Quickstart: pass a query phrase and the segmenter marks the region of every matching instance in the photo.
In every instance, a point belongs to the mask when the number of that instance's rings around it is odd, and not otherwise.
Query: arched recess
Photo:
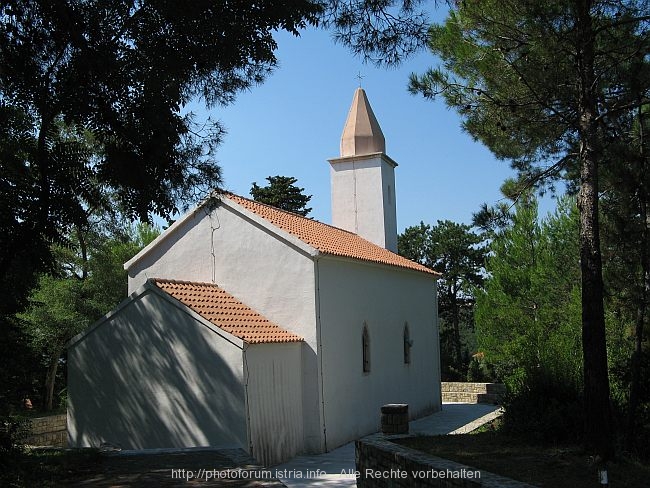
[[[370,373],[370,340],[368,328],[367,324],[364,322],[362,334],[362,357],[363,373]]]
[[[410,333],[408,323],[405,322],[403,332],[403,360],[404,364],[411,364],[411,350],[413,342],[410,337]]]

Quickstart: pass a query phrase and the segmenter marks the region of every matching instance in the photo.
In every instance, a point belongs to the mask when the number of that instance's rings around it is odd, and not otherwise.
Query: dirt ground
[[[242,450],[189,450],[180,452],[154,453],[104,453],[94,462],[83,469],[71,470],[63,481],[63,485],[72,486],[110,488],[125,487],[178,487],[199,486],[203,487],[272,488],[285,486],[271,477],[273,472],[257,466]]]
[[[589,455],[580,446],[555,444],[534,444],[528,439],[499,432],[486,431],[474,434],[446,435],[428,437],[424,436],[398,440],[396,443],[436,456],[544,488],[592,488],[599,485],[597,469]],[[620,457],[615,461],[610,462],[608,468],[609,482],[612,487],[629,488],[649,488],[650,468],[639,461]]]

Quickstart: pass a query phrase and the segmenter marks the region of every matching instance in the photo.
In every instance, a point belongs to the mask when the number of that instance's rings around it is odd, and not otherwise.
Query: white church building
[[[177,221],[126,264],[130,296],[112,312],[72,340],[68,347],[68,422],[70,446],[98,446],[105,442],[127,449],[206,446],[243,448],[265,465],[277,464],[301,453],[325,452],[379,429],[381,405],[407,402],[411,419],[441,409],[436,273],[398,255],[394,171],[397,165],[386,153],[384,136],[361,87],[355,93],[342,136],[340,157],[331,160],[332,226],[228,193],[220,194],[216,203],[200,205]]]

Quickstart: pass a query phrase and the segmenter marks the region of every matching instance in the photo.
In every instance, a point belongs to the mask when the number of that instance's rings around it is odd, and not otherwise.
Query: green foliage
[[[612,183],[611,188],[601,198],[601,227],[603,231],[603,262],[607,296],[608,355],[613,402],[624,426],[625,449],[638,452],[644,449],[650,434],[650,392],[646,386],[650,377],[650,352],[647,339],[650,329],[648,325],[648,316],[650,301],[650,227],[648,217],[650,201],[650,182],[648,168],[650,157],[645,143],[650,135],[650,106],[643,106],[631,116],[620,117],[618,126],[612,128],[609,137],[613,140],[605,153],[612,163],[602,167],[602,178]]]
[[[101,453],[97,449],[86,448],[82,449],[54,449],[30,450],[23,452],[18,452],[11,456],[5,457],[0,457],[0,485],[9,488],[23,488],[28,487],[51,488],[84,484],[89,477],[93,477],[102,472],[103,460]]]
[[[40,372],[40,362],[38,358],[34,358],[33,350],[29,347],[29,338],[20,320],[14,316],[5,318],[0,324],[0,348],[3,352],[0,356],[0,416],[12,414],[22,404],[22,400],[34,390],[37,384],[34,380]]]
[[[398,235],[398,254],[428,267],[432,268],[435,260],[435,256],[431,255],[430,249],[431,245],[430,240],[430,235],[431,227],[420,222],[419,226],[415,226],[407,227],[402,234]]]
[[[479,360],[475,358],[472,358],[469,363],[467,370],[467,375],[466,380],[469,382],[483,382],[487,381],[486,375],[482,369],[482,366]]]
[[[512,224],[492,241],[492,254],[486,267],[489,276],[484,290],[477,295],[476,323],[479,346],[487,361],[495,367],[497,374],[506,384],[508,392],[503,401],[505,411],[503,429],[545,442],[576,441],[583,439],[582,371],[579,280],[577,210],[567,199],[561,200],[557,212],[538,223],[536,200],[528,199],[517,204]]]
[[[571,378],[572,385],[579,384],[581,375],[579,266],[577,258],[577,210],[566,200],[562,201],[555,214],[538,223],[537,204],[533,199],[517,204],[511,227],[493,240],[491,246],[492,254],[487,261],[486,270],[489,276],[482,291],[477,291],[476,306],[476,323],[479,346],[487,361],[494,365],[499,376],[506,381],[514,377],[518,383],[541,370],[553,375]]]
[[[581,26],[580,9],[571,1],[554,2],[530,0],[474,0],[459,2],[443,25],[432,25],[429,34],[429,47],[442,61],[442,65],[421,75],[411,75],[410,90],[431,99],[440,96],[463,117],[463,128],[484,144],[499,158],[510,161],[529,184],[552,184],[551,178],[560,176],[562,170],[574,171],[577,154],[577,139],[581,121],[577,105],[581,97],[580,70],[589,70],[584,64],[576,63],[587,43],[593,42],[596,49],[594,64],[601,75],[596,85],[587,88],[595,90],[600,104],[599,116],[604,125],[613,124],[618,114],[628,112],[650,83],[650,70],[643,57],[650,46],[644,2],[622,1],[611,7],[604,1],[595,1],[587,14],[593,26],[593,38],[585,39]]]
[[[10,326],[7,322],[10,316],[25,305],[27,291],[36,283],[37,271],[43,269],[52,263],[48,241],[43,238],[43,230],[33,224],[39,211],[37,203],[31,197],[29,189],[36,184],[35,178],[24,167],[24,162],[34,150],[35,141],[32,133],[33,119],[17,107],[8,107],[0,101],[0,277],[0,294],[4,297],[0,302],[0,326],[3,329]]]
[[[534,442],[545,442],[560,443],[565,442],[573,444],[581,441],[584,435],[583,422],[584,422],[582,393],[575,383],[573,378],[563,376],[557,372],[549,373],[542,368],[523,378],[509,377],[508,391],[502,400],[502,404],[505,410],[501,427],[506,432],[520,435]]]
[[[43,275],[30,297],[30,306],[25,313],[20,315],[26,324],[26,329],[32,340],[32,346],[48,356],[61,351],[68,340],[89,325],[91,319],[89,307],[85,299],[84,281],[76,279],[58,278],[48,275]]]
[[[507,227],[512,222],[511,205],[507,202],[500,202],[496,205],[491,207],[485,203],[480,207],[479,211],[473,214],[472,222],[474,226],[481,230],[486,240],[494,238],[499,232]]]
[[[323,18],[325,27],[332,27],[337,41],[351,48],[353,53],[377,65],[395,66],[423,47],[426,43],[429,21],[425,6],[429,5],[423,0],[330,0],[324,3],[325,8]]]
[[[316,23],[321,6],[308,0],[256,3],[200,1],[189,2],[100,0],[95,2],[36,0],[7,0],[0,7],[0,129],[0,294],[8,299],[0,311],[8,316],[20,310],[38,273],[50,270],[54,264],[50,251],[52,243],[63,243],[74,227],[85,228],[92,213],[115,205],[127,218],[147,221],[155,214],[167,217],[221,185],[220,172],[213,155],[224,131],[218,122],[196,125],[191,114],[182,113],[192,99],[200,99],[210,108],[232,102],[237,93],[261,82],[276,65],[274,33],[282,29],[297,35],[300,28]]]
[[[432,99],[440,94],[463,117],[463,126],[472,136],[481,141],[498,157],[509,161],[519,174],[519,183],[508,187],[523,196],[532,187],[552,186],[556,177],[567,176],[579,188],[582,332],[582,344],[587,442],[605,461],[613,455],[606,334],[599,220],[599,195],[613,187],[612,180],[599,179],[598,169],[618,162],[611,148],[617,145],[632,145],[634,136],[621,121],[633,117],[634,111],[648,105],[648,91],[650,87],[650,65],[646,53],[650,51],[650,34],[647,1],[630,0],[615,2],[596,0],[592,2],[520,0],[467,0],[457,3],[444,25],[433,26],[430,31],[430,48],[442,61],[442,67],[411,77],[411,90]],[[524,319],[531,314],[520,312]]]
[[[9,467],[5,463],[5,461],[12,461],[18,455],[24,452],[25,442],[30,433],[31,427],[31,420],[9,415],[7,416],[2,415],[0,418],[0,460],[0,469]]]
[[[295,186],[297,179],[292,177],[280,176],[270,176],[265,179],[270,183],[267,186],[261,187],[254,182],[250,191],[254,200],[270,205],[277,208],[304,216],[308,215],[312,209],[305,207],[311,199],[313,195],[303,195],[304,189]]]
[[[473,323],[474,288],[481,286],[483,279],[482,271],[486,250],[482,244],[482,237],[472,231],[469,226],[448,221],[439,221],[432,227],[421,222],[419,226],[409,227],[398,238],[398,251],[401,255],[436,270],[442,274],[437,283],[440,326],[441,360],[444,379],[465,379],[470,353],[474,352]]]
[[[54,400],[58,369],[67,342],[122,301],[127,296],[127,274],[122,265],[158,235],[158,231],[145,224],[139,224],[108,234],[99,231],[98,225],[91,231],[84,232],[78,231],[72,237],[76,244],[75,248],[58,246],[54,251],[59,269],[57,275],[44,274],[40,276],[38,284],[31,292],[27,309],[18,315],[28,343],[35,356],[41,358],[45,374],[45,388],[43,404],[48,411],[55,406]]]
[[[538,222],[537,202],[532,197],[517,203],[511,225],[494,238],[491,245],[492,253],[487,262],[486,269],[488,276],[483,290],[476,294],[476,323],[478,343],[486,361],[494,366],[497,376],[505,382],[509,393],[504,401],[506,412],[505,423],[507,428],[551,441],[582,439],[581,407],[582,375],[580,295],[580,271],[578,259],[578,214],[574,204],[568,199],[561,200],[555,213]]]
[[[96,319],[112,310],[121,301],[127,296],[128,286],[128,275],[122,264],[130,259],[159,235],[160,230],[147,224],[141,223],[127,227],[118,233],[108,237],[96,236],[87,265],[88,271],[86,282],[86,292],[88,296],[88,306],[92,308]]]

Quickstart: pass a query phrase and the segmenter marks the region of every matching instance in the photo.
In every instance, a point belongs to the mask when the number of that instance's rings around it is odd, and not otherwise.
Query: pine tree
[[[586,429],[588,443],[604,462],[613,456],[612,425],[606,347],[599,217],[600,166],[607,163],[604,150],[607,141],[603,136],[618,117],[648,102],[647,94],[650,83],[650,72],[645,54],[650,50],[648,5],[646,1],[565,0],[560,2],[524,0],[469,0],[458,3],[444,26],[434,26],[430,32],[430,48],[443,60],[444,68],[411,78],[411,90],[432,98],[440,94],[462,115],[464,129],[484,143],[500,158],[510,161],[521,174],[522,189],[550,181],[565,171],[577,181],[580,222],[580,240],[582,327]]]
[[[491,241],[491,253],[486,265],[487,276],[483,290],[478,291],[476,299],[476,330],[478,344],[486,362],[494,366],[497,374],[507,385],[513,395],[508,398],[506,421],[514,420],[515,427],[528,430],[527,435],[555,440],[564,438],[573,441],[583,437],[579,412],[575,412],[581,388],[582,364],[580,352],[580,288],[578,254],[578,228],[577,209],[566,200],[561,202],[555,214],[539,222],[536,201],[529,198],[517,203],[511,224]]]
[[[446,220],[431,226],[422,223],[418,226],[406,228],[403,234],[398,237],[398,253],[442,273],[437,282],[438,300],[438,308],[440,320],[441,360],[444,373],[455,379],[464,380],[467,366],[466,361],[471,351],[467,351],[473,344],[464,344],[464,339],[473,335],[473,323],[474,295],[476,288],[481,286],[483,281],[482,270],[487,250],[481,243],[483,238],[472,231],[470,226]]]
[[[256,182],[253,183],[250,192],[254,200],[291,212],[304,216],[308,215],[312,209],[306,206],[311,199],[313,195],[303,195],[304,189],[295,186],[297,179],[292,177],[280,176],[270,176],[265,179],[270,183],[264,187],[258,186]]]

